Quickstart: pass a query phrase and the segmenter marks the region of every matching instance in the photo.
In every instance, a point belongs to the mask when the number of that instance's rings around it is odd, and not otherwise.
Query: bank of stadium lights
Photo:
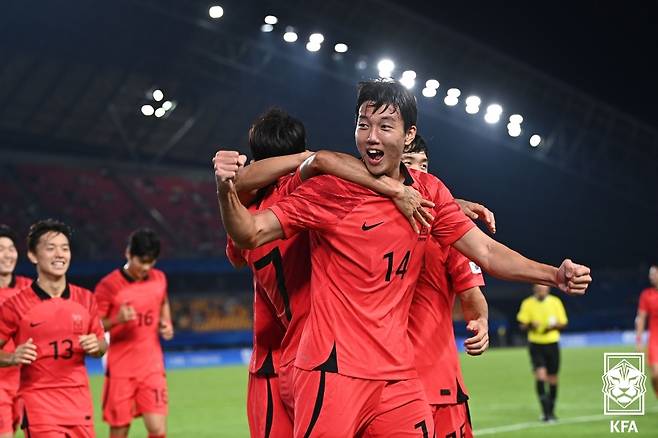
[[[296,42],[298,38],[298,36],[293,27],[287,26],[286,31],[283,36],[284,41],[291,43]]]
[[[448,106],[455,106],[458,104],[459,100],[459,96],[461,95],[461,91],[457,88],[451,88],[447,91],[447,95],[444,99],[444,103]]]
[[[309,40],[306,45],[306,49],[311,52],[316,52],[320,50],[321,46],[324,41],[324,36],[320,33],[314,33],[309,36]]]
[[[476,114],[479,112],[479,108],[481,103],[481,99],[477,96],[473,95],[467,97],[465,101],[466,105],[465,111],[469,114]]]
[[[214,5],[209,8],[208,12],[210,17],[214,19],[216,19],[221,18],[224,14],[224,10],[221,6],[217,5]]]
[[[404,87],[408,89],[412,89],[415,86],[416,72],[412,70],[408,70],[403,72],[401,79],[399,81]]]
[[[498,122],[503,111],[502,107],[497,104],[490,104],[487,108],[484,118],[485,122],[490,124],[494,124]]]
[[[507,125],[508,130],[508,134],[512,137],[519,137],[521,133],[521,124],[523,121],[523,117],[519,114],[514,114],[509,117],[509,122]]]
[[[378,62],[377,66],[379,75],[379,77],[387,79],[392,77],[393,70],[395,69],[395,64],[392,60],[388,59],[383,59]]]
[[[542,143],[542,139],[540,135],[536,134],[535,134],[531,136],[529,142],[530,146],[534,148],[538,147]]]
[[[348,47],[347,44],[343,43],[336,43],[334,47],[335,52],[340,53],[345,53],[348,51]]]
[[[158,118],[163,117],[175,109],[176,105],[176,101],[167,100],[163,102],[164,96],[164,92],[160,89],[156,88],[148,91],[146,95],[147,99],[155,103],[161,102],[163,103],[159,105],[147,104],[142,105],[141,112],[143,115],[148,117],[154,115]]]
[[[422,91],[423,96],[430,98],[435,97],[437,93],[437,89],[439,88],[440,84],[437,80],[433,79],[429,79],[431,80],[426,81],[425,86]]]

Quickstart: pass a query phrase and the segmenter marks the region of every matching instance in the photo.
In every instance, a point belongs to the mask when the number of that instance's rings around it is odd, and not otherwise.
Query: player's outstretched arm
[[[637,314],[635,321],[636,343],[636,347],[638,351],[643,351],[644,347],[643,342],[643,334],[645,330],[647,317],[647,312],[639,310]]]
[[[244,161],[245,157],[234,151],[220,151],[213,159],[218,192],[218,198],[222,220],[226,231],[233,240],[238,248],[248,248],[252,249],[274,240],[284,237],[281,225],[275,215],[268,209],[253,215],[242,205],[236,192],[234,182],[239,166],[240,161]]]
[[[483,293],[479,287],[474,287],[458,294],[460,301],[465,321],[467,321],[467,329],[474,335],[464,341],[464,345],[466,353],[473,356],[480,355],[489,347],[488,322],[488,305]]]
[[[307,151],[301,153],[269,158],[256,161],[249,165],[240,168],[235,181],[236,191],[244,201],[243,195],[252,195],[257,190],[276,182],[278,178],[295,171],[313,152]],[[216,154],[217,157],[221,151]]]
[[[434,218],[425,208],[434,208],[434,203],[425,199],[414,189],[400,182],[385,175],[378,177],[373,176],[367,169],[362,161],[348,154],[323,150],[312,155],[303,162],[300,168],[301,176],[303,180],[322,174],[329,174],[363,186],[384,196],[391,198],[401,212],[409,221],[413,229],[419,233],[417,222],[424,226],[429,227]]]
[[[506,280],[541,284],[558,287],[562,291],[572,295],[583,295],[592,280],[589,267],[577,264],[566,258],[558,268],[533,261],[512,250],[506,246],[492,239],[476,227],[473,227],[452,245],[459,251],[474,261],[490,274],[496,277]]]
[[[0,367],[5,367],[23,365],[29,365],[37,359],[36,345],[33,342],[32,338],[29,338],[26,342],[17,346],[14,352],[11,353],[0,350]],[[0,340],[0,348],[2,348],[7,341]]]

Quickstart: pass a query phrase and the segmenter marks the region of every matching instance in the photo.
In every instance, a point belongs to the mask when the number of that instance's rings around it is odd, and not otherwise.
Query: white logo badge
[[[474,274],[481,274],[482,272],[481,268],[475,263],[471,261],[470,260],[469,264],[471,271]]]
[[[604,408],[604,415],[644,415],[644,398],[646,391],[645,383],[646,379],[644,372],[644,353],[604,353],[604,373],[602,377],[603,382]]]

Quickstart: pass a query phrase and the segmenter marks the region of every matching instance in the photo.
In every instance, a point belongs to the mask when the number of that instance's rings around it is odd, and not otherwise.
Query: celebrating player
[[[95,291],[104,328],[111,333],[103,397],[103,418],[110,426],[110,437],[127,437],[133,417],[142,416],[150,438],[162,438],[166,436],[166,420],[168,409],[168,398],[163,353],[159,340],[159,336],[166,340],[172,340],[174,333],[167,293],[167,282],[165,274],[154,267],[160,252],[160,239],[151,229],[138,229],[131,234],[125,254],[126,262],[122,268],[114,270],[99,282]]]
[[[649,322],[648,356],[651,374],[653,388],[658,398],[658,263],[651,266],[649,272],[649,279],[651,287],[644,289],[640,296],[636,320],[636,340],[638,351],[644,351],[642,338],[646,326],[647,318]]]
[[[4,302],[0,308],[0,347],[11,339],[18,345],[13,353],[0,352],[0,366],[21,366],[19,400],[23,407],[22,425],[28,437],[94,437],[93,418],[93,407],[84,359],[86,355],[100,357],[105,353],[106,346],[94,296],[90,291],[67,283],[66,275],[71,259],[70,240],[71,232],[69,227],[63,223],[48,219],[32,224],[28,236],[28,258],[36,265],[37,279],[32,284]]]

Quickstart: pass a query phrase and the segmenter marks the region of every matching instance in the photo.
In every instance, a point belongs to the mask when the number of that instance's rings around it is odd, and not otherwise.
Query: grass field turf
[[[470,404],[477,436],[498,437],[601,437],[610,435],[610,417],[602,416],[601,378],[604,352],[631,351],[622,347],[562,349],[562,367],[557,408],[558,423],[546,426],[538,421],[539,408],[530,371],[528,355],[526,349],[492,349],[480,358],[462,357],[463,370],[471,398]],[[170,408],[169,437],[214,437],[239,438],[248,437],[245,407],[247,374],[245,367],[225,367],[221,368],[180,370],[169,372]],[[658,437],[658,406],[647,378],[646,413],[644,417],[614,417],[618,419],[635,419],[641,436]],[[97,403],[96,429],[99,437],[108,437],[107,427],[100,420],[99,403]],[[95,401],[99,402],[103,377],[93,376],[92,383]],[[130,437],[147,437],[140,419],[134,423]]]

